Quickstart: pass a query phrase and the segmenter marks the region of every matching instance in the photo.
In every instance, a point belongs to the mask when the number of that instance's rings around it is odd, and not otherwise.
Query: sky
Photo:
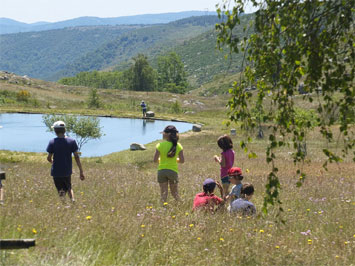
[[[221,4],[222,0],[1,0],[0,17],[8,18],[27,23],[32,23],[41,21],[52,22],[60,21],[85,16],[92,16],[104,18],[111,17],[127,16],[143,14],[151,14],[186,11],[196,10],[205,11],[215,11],[217,2]]]

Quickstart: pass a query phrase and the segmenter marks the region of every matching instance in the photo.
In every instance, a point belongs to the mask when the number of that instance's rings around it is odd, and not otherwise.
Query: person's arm
[[[219,163],[221,166],[221,167],[225,167],[226,164],[224,155],[222,153],[221,157],[218,157],[216,154],[214,157],[215,161]]]
[[[47,160],[48,162],[53,163],[52,157],[53,159],[53,153],[48,153]]]
[[[159,161],[160,153],[157,149],[154,156],[154,160],[152,160],[156,163],[160,162]]]
[[[80,179],[83,180],[85,179],[84,172],[83,174],[83,169],[81,164],[80,157],[78,152],[74,152],[74,156],[76,163],[77,164],[80,171]]]
[[[181,150],[178,156],[179,159],[178,162],[181,163],[181,164],[185,162],[183,151],[184,150]]]
[[[224,202],[223,198],[224,200],[224,193],[223,188],[219,181],[216,181],[216,184],[220,191],[222,201],[221,204],[225,203]]]

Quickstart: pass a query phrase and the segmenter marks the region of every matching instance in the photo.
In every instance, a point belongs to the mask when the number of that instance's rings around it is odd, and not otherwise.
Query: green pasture
[[[148,144],[145,151],[123,151],[96,158],[82,158],[86,181],[80,181],[78,169],[74,163],[73,187],[77,202],[73,205],[67,200],[64,204],[59,200],[50,173],[50,166],[46,159],[46,154],[0,151],[0,162],[6,173],[6,178],[3,182],[5,191],[5,204],[0,207],[0,238],[36,238],[36,247],[25,250],[0,250],[0,265],[195,265],[199,264],[220,265],[352,265],[355,260],[355,232],[353,224],[355,219],[355,165],[349,157],[338,164],[331,164],[326,172],[322,167],[325,158],[321,151],[325,144],[316,130],[310,133],[307,140],[308,153],[307,160],[302,167],[307,176],[302,187],[297,188],[296,183],[299,179],[289,149],[279,150],[277,162],[282,189],[281,196],[283,212],[278,211],[278,206],[269,208],[269,213],[264,216],[261,212],[267,175],[271,167],[265,161],[265,149],[267,138],[253,141],[250,148],[258,157],[250,160],[238,144],[247,134],[239,131],[232,137],[236,151],[235,165],[242,168],[245,178],[243,182],[251,182],[256,190],[253,199],[258,213],[256,217],[243,217],[231,216],[226,212],[208,214],[191,212],[194,195],[202,190],[203,179],[210,177],[218,179],[219,167],[213,160],[213,156],[221,152],[216,143],[217,138],[231,129],[224,124],[227,119],[226,103],[229,96],[202,97],[197,94],[176,95],[165,93],[150,93],[107,90],[98,90],[103,106],[97,109],[87,109],[87,98],[90,92],[87,88],[65,86],[33,80],[31,85],[1,83],[0,94],[0,112],[73,113],[130,117],[141,116],[139,105],[140,100],[147,102],[150,109],[156,112],[158,119],[177,119],[204,124],[202,132],[186,132],[179,137],[184,148],[185,164],[180,165],[179,188],[182,201],[177,204],[170,196],[166,205],[161,203],[153,158],[156,142]],[[5,91],[17,92],[23,89],[29,90],[31,97],[27,102],[16,99],[16,95],[3,97]]]

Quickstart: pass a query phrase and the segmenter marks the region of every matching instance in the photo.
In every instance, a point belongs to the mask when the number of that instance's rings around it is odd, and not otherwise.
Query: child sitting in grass
[[[222,198],[223,198],[223,190],[222,185],[218,182],[217,182],[210,178],[207,178],[203,183],[203,192],[197,194],[195,197],[193,204],[193,211],[196,210],[203,210],[213,212],[215,211],[215,207],[223,205],[224,201]],[[217,185],[219,189],[221,194],[221,198],[217,197],[213,193],[216,186]]]
[[[230,212],[233,213],[240,213],[243,215],[253,215],[256,213],[256,209],[254,205],[250,200],[252,197],[254,193],[254,188],[252,184],[246,183],[247,184],[243,184],[241,191],[241,198],[239,198],[233,201],[230,206]]]
[[[235,200],[241,197],[241,191],[242,185],[241,180],[243,180],[243,177],[241,169],[237,167],[233,167],[228,170],[229,181],[234,185],[232,188],[231,192],[226,196],[225,200],[230,202],[231,203]]]

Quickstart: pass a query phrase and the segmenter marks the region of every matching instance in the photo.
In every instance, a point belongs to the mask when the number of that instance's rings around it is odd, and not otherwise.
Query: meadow
[[[188,132],[180,136],[180,141],[183,146],[186,162],[180,166],[180,179],[179,188],[182,201],[177,203],[170,197],[165,205],[160,202],[159,187],[156,180],[156,165],[152,162],[156,143],[146,144],[147,151],[123,151],[100,157],[82,159],[86,180],[80,182],[78,169],[74,163],[73,186],[77,201],[73,205],[68,200],[63,204],[58,198],[50,173],[50,166],[46,159],[46,154],[0,151],[0,162],[8,177],[3,181],[5,192],[5,204],[0,207],[0,238],[36,238],[36,247],[25,250],[0,250],[0,265],[194,265],[198,264],[229,265],[353,265],[355,260],[355,233],[353,224],[355,219],[355,166],[351,158],[329,166],[326,172],[322,167],[324,157],[321,150],[325,144],[316,130],[308,135],[308,157],[303,167],[307,177],[302,187],[297,188],[296,168],[290,155],[290,149],[279,150],[278,165],[282,189],[280,197],[284,211],[280,213],[277,207],[270,207],[267,215],[261,213],[267,174],[271,170],[265,159],[265,149],[267,138],[253,141],[251,147],[258,157],[251,160],[240,148],[238,143],[245,138],[245,133],[237,131],[237,135],[232,137],[236,151],[235,165],[241,167],[245,176],[244,181],[254,184],[256,190],[253,199],[258,213],[256,217],[246,217],[230,216],[226,211],[213,214],[191,213],[194,195],[202,190],[202,181],[208,177],[219,178],[219,165],[213,161],[213,155],[221,153],[215,140],[222,134],[229,133],[230,129],[225,123],[227,95],[203,97],[195,93],[183,95],[174,95],[167,93],[146,93],[105,90],[98,90],[104,107],[97,109],[89,109],[85,106],[89,89],[32,81],[32,86],[26,86],[32,97],[28,102],[19,102],[8,96],[0,108],[1,112],[18,111],[41,112],[61,112],[136,117],[140,115],[138,103],[143,98],[161,119],[179,119],[203,124],[202,132]],[[22,89],[21,85],[1,83],[1,88],[13,91]]]

